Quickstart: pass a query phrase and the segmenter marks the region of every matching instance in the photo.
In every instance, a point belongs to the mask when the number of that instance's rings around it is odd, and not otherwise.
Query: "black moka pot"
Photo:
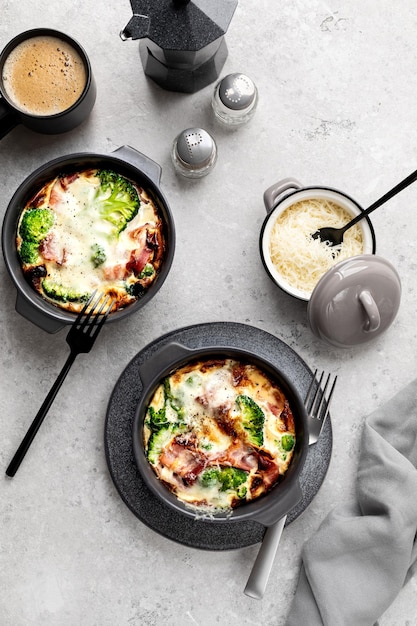
[[[145,74],[154,80],[159,86],[171,91],[194,93],[217,79],[227,57],[228,52],[224,37],[239,0],[130,0],[133,16],[120,35],[122,39],[141,39],[139,50]]]

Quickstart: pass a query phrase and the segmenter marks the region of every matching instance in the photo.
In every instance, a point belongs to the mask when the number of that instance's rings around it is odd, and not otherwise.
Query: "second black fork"
[[[89,353],[108,315],[111,311],[113,303],[108,296],[100,305],[102,297],[94,292],[85,305],[68,332],[66,340],[70,347],[70,353],[61,371],[39,410],[20,445],[6,470],[6,475],[10,477],[14,476],[29,448],[67,375],[78,354],[83,353]]]

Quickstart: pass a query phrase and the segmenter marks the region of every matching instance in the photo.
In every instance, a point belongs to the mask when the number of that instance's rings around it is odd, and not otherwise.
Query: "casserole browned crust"
[[[156,204],[144,188],[110,170],[106,170],[107,179],[121,181],[122,191],[126,197],[111,195],[115,188],[108,185],[104,192],[102,170],[86,169],[78,172],[55,177],[42,186],[26,204],[19,218],[16,243],[22,266],[26,279],[42,297],[63,309],[78,312],[94,290],[111,297],[114,302],[113,311],[123,308],[139,299],[155,280],[163,262],[166,246],[163,221]],[[36,211],[43,211],[49,214],[49,224],[34,234],[25,227],[25,221],[30,213],[34,216]]]
[[[286,396],[277,384],[257,366],[240,360],[211,358],[207,360],[198,360],[177,369],[158,386],[148,405],[144,425],[144,446],[149,463],[159,479],[182,501],[205,512],[209,511],[230,510],[239,505],[256,499],[266,493],[284,477],[291,463],[296,441],[294,417]]]

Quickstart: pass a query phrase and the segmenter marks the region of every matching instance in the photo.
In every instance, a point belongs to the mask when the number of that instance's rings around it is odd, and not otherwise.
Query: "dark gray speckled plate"
[[[249,325],[226,322],[217,322],[191,326],[175,330],[150,343],[134,357],[124,370],[114,388],[108,406],[105,424],[105,446],[107,462],[112,479],[123,501],[142,522],[165,537],[191,547],[210,550],[228,550],[248,546],[262,541],[265,528],[257,522],[249,521],[215,523],[206,521],[195,521],[169,509],[152,494],[143,481],[137,469],[132,450],[132,425],[136,409],[142,390],[142,385],[138,372],[139,366],[166,343],[175,341],[191,348],[197,348],[214,345],[230,346],[253,351],[283,369],[302,397],[305,397],[313,375],[307,365],[289,346],[273,335]],[[327,419],[318,443],[309,447],[306,462],[300,477],[300,481],[303,497],[296,507],[288,514],[286,524],[290,523],[300,515],[312,501],[324,480],[330,462],[332,447],[332,433],[331,420]]]

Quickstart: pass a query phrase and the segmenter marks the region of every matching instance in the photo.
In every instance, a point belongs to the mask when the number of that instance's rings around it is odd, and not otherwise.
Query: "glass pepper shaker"
[[[212,98],[212,107],[215,115],[218,120],[225,125],[232,126],[236,126],[247,123],[251,119],[255,112],[258,101],[258,91],[253,81],[246,75],[239,73],[234,73],[226,76],[216,84]]]
[[[206,175],[211,171],[215,164],[217,159],[217,146],[215,140],[208,132],[201,128],[190,128],[181,132],[174,140],[171,152],[172,161],[176,171],[180,174],[188,178],[200,178]]]

